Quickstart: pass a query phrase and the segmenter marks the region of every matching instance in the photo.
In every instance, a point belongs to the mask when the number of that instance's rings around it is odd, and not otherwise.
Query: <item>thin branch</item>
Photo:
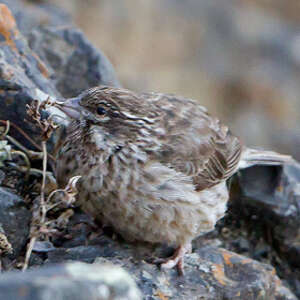
[[[37,176],[38,175],[43,175],[43,171],[39,169],[34,168],[30,168],[29,170],[29,174]],[[56,181],[53,175],[50,171],[47,171],[46,174],[47,178],[48,178],[50,183],[54,185],[56,185]],[[27,167],[15,165],[16,164],[10,164],[13,168],[21,172],[27,173]]]
[[[45,188],[46,182],[47,162],[47,154],[46,141],[42,141],[43,157],[43,173],[41,190],[40,199],[40,204],[39,208],[41,211],[41,215],[40,222],[42,226],[45,223],[47,210],[45,202]],[[28,268],[29,260],[37,237],[38,236],[34,235],[30,238],[30,241],[27,248],[24,265],[23,266],[22,271],[24,271]]]
[[[42,141],[43,155],[44,153],[43,162],[43,173],[41,191],[41,196],[40,203],[42,214],[41,221],[42,225],[45,221],[47,211],[45,203],[45,190],[46,180],[47,162],[47,154],[46,141]]]
[[[27,246],[26,254],[25,257],[25,261],[22,268],[22,271],[24,271],[28,268],[29,262],[33,248],[37,238],[37,236],[32,236]]]
[[[29,170],[31,169],[31,165],[30,161],[25,153],[21,151],[13,150],[11,152],[12,155],[16,154],[15,155],[23,156],[21,157],[25,160],[27,169],[26,171],[25,180],[27,180],[29,176]]]
[[[41,152],[36,152],[28,149],[19,143],[19,142],[9,135],[6,135],[5,138],[10,142],[20,149],[21,150],[27,154],[27,156],[31,158],[32,159],[42,159],[43,157],[43,153]],[[49,158],[51,158],[55,163],[56,159],[52,155],[48,153]]]
[[[29,262],[36,240],[43,234],[47,235],[50,231],[47,227],[47,212],[48,198],[46,201],[45,198],[46,176],[47,174],[47,150],[46,143],[55,129],[58,127],[52,120],[46,119],[42,120],[41,117],[40,109],[45,109],[45,107],[48,103],[49,99],[40,103],[37,101],[32,101],[31,105],[26,105],[27,113],[36,123],[42,132],[42,149],[43,159],[42,178],[42,182],[39,203],[37,212],[33,211],[33,214],[30,231],[30,240],[28,244],[26,253],[25,257],[25,261],[22,270],[24,271],[28,268]],[[70,185],[66,187],[70,194],[68,199],[70,204],[71,203],[77,191],[75,185],[79,178],[72,178]]]
[[[10,122],[10,126],[14,128],[21,134],[34,146],[41,151],[42,151],[41,147],[32,140],[20,127],[15,124],[11,122]],[[10,121],[1,120],[0,119],[0,123],[5,124],[7,127],[7,122],[8,122]]]
[[[1,134],[1,139],[5,138],[5,137],[8,133],[10,129],[10,122],[8,119],[6,122],[6,127],[5,131]]]

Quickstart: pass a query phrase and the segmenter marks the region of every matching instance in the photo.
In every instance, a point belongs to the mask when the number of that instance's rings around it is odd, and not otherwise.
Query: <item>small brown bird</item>
[[[224,216],[228,199],[228,191],[225,183],[228,178],[239,169],[256,164],[280,164],[292,160],[289,156],[281,155],[274,152],[254,150],[242,146],[240,140],[231,133],[228,128],[217,119],[209,115],[204,107],[189,99],[172,95],[153,93],[138,94],[124,89],[108,87],[95,87],[84,92],[77,97],[61,103],[57,102],[56,106],[68,115],[72,120],[67,130],[67,136],[63,143],[57,156],[57,166],[56,173],[59,184],[64,186],[72,176],[82,175],[79,187],[78,201],[85,210],[104,223],[112,225],[125,239],[145,241],[155,243],[166,243],[178,247],[173,256],[162,263],[160,267],[167,268],[177,267],[182,272],[184,255],[191,250],[191,243],[193,239],[214,229],[216,222]]]

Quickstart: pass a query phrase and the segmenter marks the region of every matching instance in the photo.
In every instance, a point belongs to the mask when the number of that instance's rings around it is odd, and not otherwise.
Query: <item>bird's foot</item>
[[[190,243],[185,245],[182,245],[177,248],[172,256],[166,259],[155,259],[152,263],[159,264],[161,269],[170,269],[175,267],[176,265],[179,275],[184,275],[184,255],[187,253],[191,253],[192,248]]]

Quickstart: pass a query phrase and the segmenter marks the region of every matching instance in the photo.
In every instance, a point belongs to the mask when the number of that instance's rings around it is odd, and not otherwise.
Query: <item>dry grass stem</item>
[[[31,169],[31,165],[30,161],[25,153],[21,151],[13,150],[11,152],[12,155],[16,155],[21,156],[24,160],[26,164],[26,171],[25,180],[27,180],[29,176],[29,170]]]
[[[0,232],[0,255],[2,255],[2,253],[7,253],[11,254],[13,251],[12,245],[9,242],[6,236],[3,232]]]
[[[27,113],[35,123],[41,130],[42,147],[38,145],[18,126],[10,121],[0,120],[0,125],[2,124],[0,132],[0,165],[2,165],[5,160],[11,160],[13,155],[21,156],[24,159],[26,166],[20,166],[16,164],[16,168],[21,171],[26,173],[26,178],[30,174],[42,174],[42,181],[38,205],[33,207],[30,231],[30,240],[27,247],[24,263],[22,269],[25,270],[28,268],[30,258],[36,242],[42,235],[46,236],[57,231],[53,228],[48,227],[52,223],[47,220],[47,212],[54,207],[48,201],[51,197],[45,201],[45,196],[46,178],[48,178],[51,184],[56,181],[51,173],[47,172],[47,158],[49,157],[54,161],[56,161],[54,157],[47,153],[47,149],[46,145],[47,141],[51,136],[54,130],[58,127],[52,120],[43,118],[40,112],[41,109],[45,109],[47,105],[52,105],[47,98],[47,100],[40,103],[39,101],[33,101],[30,105],[26,105]],[[28,149],[8,134],[12,126],[17,131],[23,136],[34,146],[42,152],[36,152]],[[63,191],[64,193],[63,202],[72,203],[77,191],[75,185],[78,179],[74,181],[74,180]],[[0,234],[0,247],[1,252],[10,250],[10,245],[5,236]],[[42,170],[31,169],[30,159],[43,159],[43,165]],[[8,143],[9,142],[21,150],[13,150]],[[56,183],[51,185],[56,187]]]
[[[38,208],[37,217],[37,221],[33,213],[33,217],[30,232],[30,241],[27,247],[26,255],[24,264],[22,270],[27,270],[30,258],[35,242],[41,233],[39,229],[45,227],[47,208],[46,209],[45,196],[46,175],[47,169],[47,151],[46,142],[51,136],[53,132],[58,126],[54,124],[52,120],[44,119],[41,118],[40,109],[44,109],[49,101],[49,98],[45,101],[40,103],[39,101],[35,100],[29,105],[26,106],[27,110],[27,114],[31,117],[42,131],[42,146],[43,160],[42,183],[40,195],[40,200]]]
[[[47,154],[46,141],[44,140],[42,141],[43,157],[43,169],[42,184],[40,197],[39,212],[40,210],[39,216],[40,214],[40,225],[42,226],[45,224],[47,211],[45,201],[45,187],[46,181],[47,161]],[[36,240],[39,234],[36,229],[36,226],[33,225],[31,228],[31,236],[29,244],[28,244],[26,253],[25,260],[22,270],[25,271],[28,267],[29,262],[32,251]]]
[[[24,263],[22,267],[22,271],[24,271],[28,268],[29,262],[33,248],[37,238],[37,236],[32,236],[30,239],[29,243],[27,244],[27,248],[26,252],[25,259]]]
[[[75,176],[71,178],[70,179],[67,185],[64,189],[59,189],[55,190],[48,196],[47,201],[49,203],[51,199],[54,195],[55,194],[59,192],[62,192],[64,195],[62,199],[62,202],[67,203],[65,204],[70,205],[75,202],[75,196],[77,195],[78,191],[76,187],[76,185],[78,181],[82,176]],[[60,203],[56,203],[51,209],[58,204]]]
[[[0,123],[6,125],[8,127],[9,125],[9,128],[12,127],[15,129],[22,135],[34,146],[41,151],[42,151],[41,147],[32,140],[20,127],[13,123],[7,120],[0,120]]]
[[[51,102],[49,102],[49,97],[46,101],[40,102],[37,100],[32,101],[31,105],[26,105],[27,110],[27,114],[34,120],[37,125],[42,131],[42,138],[45,142],[46,141],[51,137],[51,135],[56,128],[58,128],[58,124],[57,126],[51,119],[42,119],[41,116],[40,110],[46,108],[46,105],[51,105]]]
[[[29,105],[27,105],[27,113],[42,131],[42,151],[43,165],[42,172],[39,170],[35,170],[42,174],[42,181],[38,205],[33,208],[30,232],[30,240],[27,246],[27,249],[23,266],[23,271],[28,268],[30,258],[36,242],[41,238],[48,239],[51,234],[57,233],[56,227],[58,227],[62,224],[66,224],[73,213],[72,209],[64,212],[55,220],[47,220],[47,212],[58,206],[58,205],[62,203],[68,206],[74,202],[77,192],[76,184],[81,176],[75,176],[70,179],[67,185],[64,189],[57,189],[51,192],[46,200],[45,198],[46,177],[49,176],[47,169],[47,158],[48,156],[46,144],[54,130],[58,127],[52,120],[46,119],[42,119],[40,111],[41,109],[45,109],[47,105],[54,105],[47,100],[41,103],[38,101],[34,101]],[[63,193],[63,195],[55,204],[51,203],[53,196],[59,192]],[[54,178],[50,176],[50,178],[55,180]]]
[[[6,138],[10,143],[14,145],[22,151],[27,155],[29,159],[34,160],[39,160],[43,159],[43,152],[38,152],[31,150],[28,149],[19,143],[19,142],[9,135],[6,135]],[[55,158],[49,153],[48,152],[48,157],[55,162]]]

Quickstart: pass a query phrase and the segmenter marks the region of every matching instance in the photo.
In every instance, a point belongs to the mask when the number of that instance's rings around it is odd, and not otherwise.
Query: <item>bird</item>
[[[229,196],[226,180],[239,170],[256,164],[269,165],[276,165],[290,162],[292,157],[271,151],[265,151],[248,148],[217,118],[210,115],[204,107],[194,100],[172,94],[154,93],[137,93],[126,89],[106,86],[98,86],[84,91],[76,97],[56,102],[55,106],[67,115],[71,120],[66,129],[66,135],[61,143],[56,159],[56,176],[59,186],[65,186],[70,178],[79,176],[77,201],[84,210],[102,223],[109,225],[126,240],[166,244],[172,246],[176,249],[171,257],[158,260],[162,269],[177,267],[179,273],[183,275],[185,254],[191,253],[191,242],[196,238],[213,230],[216,224],[225,214]]]

